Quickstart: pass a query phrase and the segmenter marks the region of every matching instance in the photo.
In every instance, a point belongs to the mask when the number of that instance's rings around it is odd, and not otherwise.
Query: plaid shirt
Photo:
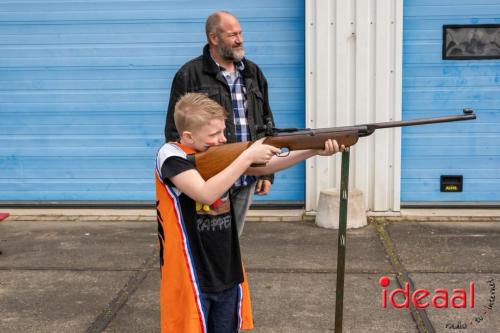
[[[232,104],[236,138],[238,142],[246,141],[250,141],[250,132],[247,120],[247,110],[246,89],[243,77],[240,73],[244,68],[244,64],[240,62],[235,65],[237,70],[233,74],[222,69],[222,73],[227,82],[231,92]],[[255,182],[256,178],[251,176],[243,175],[236,181],[235,186],[245,186]]]

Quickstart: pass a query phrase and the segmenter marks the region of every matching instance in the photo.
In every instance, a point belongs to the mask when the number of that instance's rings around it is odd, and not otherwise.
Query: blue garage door
[[[478,120],[465,122],[413,127],[403,129],[401,203],[481,203],[500,203],[500,119],[500,59],[466,60],[442,60],[443,25],[500,24],[500,2],[496,0],[404,0],[403,107],[403,119],[460,114],[463,108],[473,108],[477,114]],[[440,179],[441,175],[463,176],[463,192],[440,192]]]
[[[304,2],[297,0],[257,0],[237,4],[232,1],[85,1],[58,0],[54,1],[0,1],[0,201],[154,201],[153,173],[155,153],[163,142],[163,128],[171,80],[176,70],[186,61],[199,55],[205,42],[204,21],[209,14],[221,8],[231,11],[239,17],[244,28],[247,56],[262,67],[269,80],[271,103],[279,125],[285,127],[301,127],[304,122]],[[303,165],[279,175],[271,194],[265,200],[304,200],[304,169]]]

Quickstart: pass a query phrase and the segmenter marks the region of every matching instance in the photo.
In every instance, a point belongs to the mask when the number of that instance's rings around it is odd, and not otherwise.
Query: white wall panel
[[[311,127],[342,126],[401,119],[401,86],[402,0],[364,0],[340,1],[308,0],[306,6],[306,122]],[[383,211],[399,211],[400,183],[400,129],[388,129],[375,132],[371,137],[363,138],[351,149],[350,187],[360,189],[364,193],[367,206],[370,210]],[[307,164],[306,210],[315,210],[320,190],[325,188],[338,187],[340,183],[340,155],[332,159],[320,158],[310,160]]]

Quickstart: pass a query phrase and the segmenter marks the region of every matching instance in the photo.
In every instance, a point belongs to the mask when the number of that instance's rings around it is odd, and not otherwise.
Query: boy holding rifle
[[[204,94],[188,93],[179,99],[175,107],[174,120],[180,135],[179,141],[166,143],[158,150],[156,166],[156,182],[158,233],[160,244],[161,286],[160,295],[162,332],[190,333],[195,332],[222,333],[234,333],[241,329],[253,329],[252,315],[247,283],[242,265],[237,231],[228,191],[237,178],[243,174],[254,175],[266,175],[286,168],[315,155],[328,156],[340,151],[336,141],[327,140],[323,150],[310,150],[294,151],[285,157],[277,157],[279,149],[262,143],[263,139],[255,142],[225,169],[205,182],[192,162],[187,159],[187,155],[207,150],[211,146],[224,144],[226,140],[224,134],[226,113],[223,108]],[[251,167],[252,164],[267,164],[263,167]]]

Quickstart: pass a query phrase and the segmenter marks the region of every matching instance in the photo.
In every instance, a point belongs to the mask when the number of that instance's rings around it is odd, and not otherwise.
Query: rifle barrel
[[[447,122],[459,121],[476,119],[476,115],[472,112],[465,113],[464,115],[452,116],[448,116],[432,118],[424,118],[412,120],[402,121],[395,121],[385,122],[370,124],[375,129],[397,127],[410,126],[417,125],[438,123]]]

